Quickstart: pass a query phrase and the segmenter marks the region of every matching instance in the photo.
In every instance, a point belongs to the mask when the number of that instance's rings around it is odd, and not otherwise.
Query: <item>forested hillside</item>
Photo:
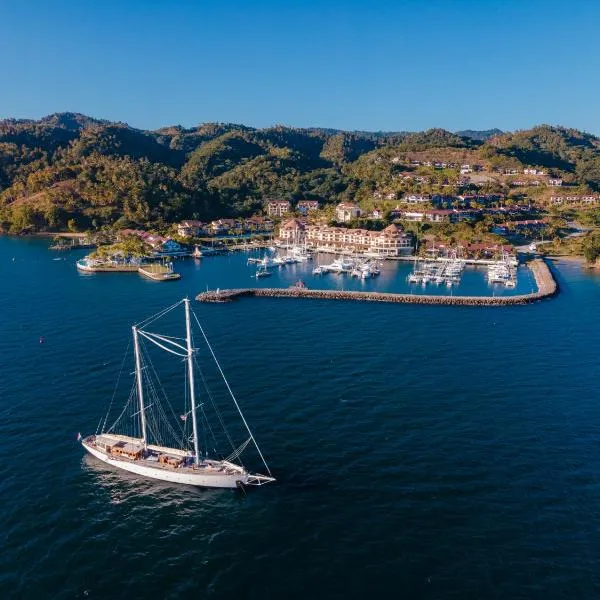
[[[73,113],[58,113],[39,120],[0,120],[0,228],[14,232],[35,229],[86,229],[114,225],[159,225],[184,218],[210,219],[219,216],[248,215],[261,209],[265,198],[317,199],[326,204],[345,199],[363,199],[396,180],[397,173],[409,167],[411,153],[434,153],[437,160],[484,161],[491,166],[532,165],[555,170],[577,184],[600,190],[600,138],[571,129],[545,126],[513,133],[465,131],[458,135],[438,128],[419,133],[349,132],[325,129],[300,129],[278,126],[262,130],[235,124],[207,123],[191,129],[175,126],[145,132],[121,123],[112,123]],[[440,174],[438,186],[456,184],[450,173]]]

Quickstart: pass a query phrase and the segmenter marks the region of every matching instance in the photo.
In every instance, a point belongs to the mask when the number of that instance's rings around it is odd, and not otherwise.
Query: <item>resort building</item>
[[[343,202],[338,204],[335,210],[336,218],[337,222],[347,222],[353,219],[360,217],[362,211],[356,203]]]
[[[474,209],[467,209],[463,210],[455,209],[433,209],[431,210],[423,210],[401,211],[399,215],[400,219],[413,222],[455,223],[456,222],[474,220],[481,214],[481,211]]]
[[[547,182],[548,186],[555,187],[561,187],[564,181],[560,178],[549,178]]]
[[[302,200],[297,203],[297,208],[296,206],[297,211],[304,215],[311,211],[318,210],[320,205],[318,201],[314,200]]]
[[[253,216],[248,218],[244,220],[243,226],[246,231],[265,232],[271,232],[273,229],[273,222],[270,218],[266,217],[257,216]]]
[[[181,254],[187,252],[186,248],[174,240],[142,230],[124,229],[119,232],[119,239],[121,240],[129,236],[135,236],[142,240],[147,244],[158,254]]]
[[[290,202],[286,200],[268,200],[267,203],[267,212],[269,216],[280,217],[290,212]]]
[[[429,203],[431,201],[431,197],[426,194],[408,194],[402,197],[402,202],[409,204]]]
[[[211,233],[215,235],[220,235],[225,234],[232,230],[239,229],[241,228],[241,224],[234,219],[225,218],[212,221],[209,226]]]
[[[525,168],[523,171],[524,174],[533,175],[545,175],[545,173],[543,170],[539,170],[535,168]]]
[[[306,225],[296,218],[282,224],[279,234],[279,238],[281,242],[301,244],[305,242],[311,246],[326,251],[336,252],[343,251],[351,251],[375,254],[383,257],[387,256],[391,257],[412,254],[414,244],[412,235],[403,231],[401,227],[394,224],[388,226],[382,231],[371,231],[363,229],[352,229],[340,227],[331,227],[323,225]]]
[[[563,196],[553,196],[550,198],[550,202],[557,205],[564,204],[595,204],[600,200],[600,196],[590,195],[568,195]]]
[[[298,219],[292,219],[281,224],[279,231],[279,240],[287,244],[297,244],[304,243],[306,239],[306,227],[305,223]]]
[[[182,237],[197,237],[202,234],[207,232],[205,231],[206,224],[200,221],[196,220],[187,220],[183,221],[178,225],[177,230],[178,235]]]

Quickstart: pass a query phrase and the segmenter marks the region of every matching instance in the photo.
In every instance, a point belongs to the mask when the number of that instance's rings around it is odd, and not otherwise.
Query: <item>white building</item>
[[[178,224],[177,231],[178,235],[182,237],[197,237],[203,233],[205,233],[205,223],[197,220],[186,220]]]
[[[346,202],[342,202],[335,208],[336,214],[336,220],[339,222],[347,222],[353,219],[360,217],[361,211],[357,204]]]
[[[431,197],[426,194],[408,194],[402,197],[402,202],[409,204],[429,203],[431,201]]]
[[[279,233],[279,239],[286,243],[307,243],[316,248],[321,248],[335,252],[347,250],[373,253],[383,256],[397,256],[411,254],[414,246],[412,235],[404,232],[401,228],[393,224],[388,226],[382,231],[371,231],[363,229],[352,229],[340,227],[331,227],[323,225],[306,225],[298,220],[291,220],[283,224]]]
[[[311,211],[318,210],[319,208],[319,202],[316,200],[302,200],[297,203],[297,211],[304,215]]]
[[[588,195],[576,195],[570,196],[564,195],[566,196],[552,196],[550,199],[551,203],[556,205],[567,204],[597,204],[600,200],[600,196]]]
[[[549,178],[547,184],[548,182],[548,186],[555,187],[561,187],[564,181],[560,178]]]

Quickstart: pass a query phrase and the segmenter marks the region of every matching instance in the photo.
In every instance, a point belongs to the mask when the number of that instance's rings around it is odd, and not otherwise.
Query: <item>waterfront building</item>
[[[178,224],[177,228],[177,232],[179,236],[184,237],[197,237],[201,234],[206,233],[206,224],[200,221],[196,220],[186,220]]]
[[[300,200],[297,204],[296,208],[298,212],[304,215],[311,211],[318,210],[320,205],[317,200]]]
[[[357,204],[348,202],[343,202],[338,204],[335,210],[336,218],[337,222],[347,222],[353,219],[360,217],[361,213],[361,210]]]
[[[362,229],[354,229],[321,225],[306,224],[297,219],[293,219],[282,224],[279,233],[279,240],[287,244],[291,243],[298,244],[307,243],[314,247],[334,252],[345,251],[367,252],[376,254],[383,257],[387,256],[391,257],[411,254],[414,247],[414,242],[412,234],[404,232],[402,228],[394,224],[388,226],[382,231],[373,231]]]
[[[280,217],[290,212],[290,202],[286,200],[268,200],[266,205],[267,207],[267,212],[269,216]]]
[[[220,235],[225,234],[232,230],[239,229],[242,227],[240,222],[234,219],[226,218],[215,220],[209,224],[211,233],[215,235]]]
[[[306,227],[305,223],[298,219],[292,219],[285,222],[280,226],[279,233],[279,240],[287,244],[297,244],[304,243],[306,239]]]
[[[524,174],[533,175],[545,175],[545,173],[543,170],[539,170],[535,168],[525,168],[523,171]]]

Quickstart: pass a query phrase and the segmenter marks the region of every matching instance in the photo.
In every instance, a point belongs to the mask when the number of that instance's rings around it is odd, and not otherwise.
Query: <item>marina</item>
[[[293,286],[286,288],[222,289],[224,290],[202,292],[195,298],[200,302],[218,303],[227,302],[244,297],[293,298],[344,300],[409,304],[427,304],[461,306],[502,306],[530,304],[537,301],[554,296],[558,290],[557,284],[548,266],[541,260],[532,261],[531,270],[536,280],[538,290],[529,294],[506,296],[459,296],[402,294],[377,292],[312,289],[301,286]]]

